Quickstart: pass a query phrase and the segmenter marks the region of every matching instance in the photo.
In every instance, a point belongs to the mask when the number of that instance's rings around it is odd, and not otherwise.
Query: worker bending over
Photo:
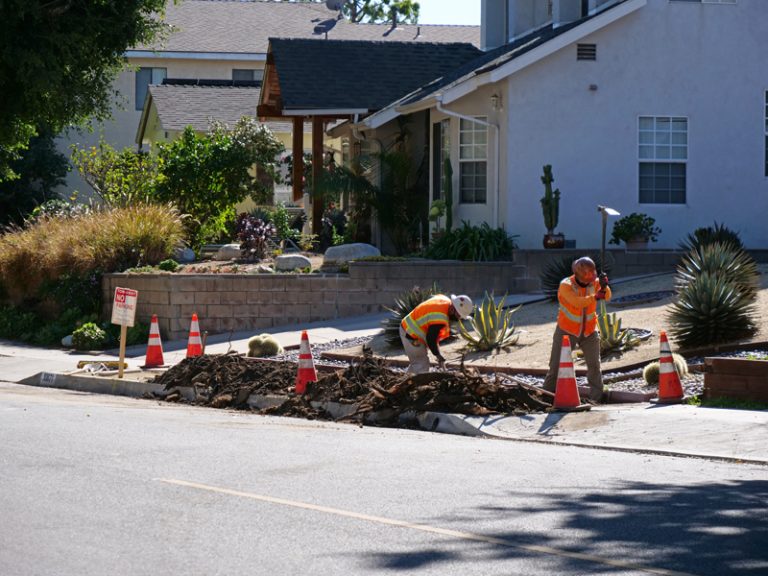
[[[600,337],[597,325],[597,300],[610,300],[611,292],[607,276],[602,273],[598,279],[595,262],[589,257],[581,257],[573,262],[572,267],[573,275],[562,280],[558,289],[559,311],[552,346],[549,368],[543,384],[544,389],[554,393],[559,369],[563,335],[569,335],[572,347],[580,347],[587,366],[587,377],[590,389],[590,400],[597,403],[601,402],[603,397],[603,384],[600,363]]]
[[[420,304],[402,320],[399,330],[401,340],[410,363],[407,371],[414,374],[429,372],[430,364],[427,351],[427,347],[438,360],[438,369],[445,369],[445,359],[440,353],[439,342],[450,336],[450,320],[468,319],[474,307],[471,299],[465,295],[458,296],[454,295],[448,296],[442,294],[433,296]]]

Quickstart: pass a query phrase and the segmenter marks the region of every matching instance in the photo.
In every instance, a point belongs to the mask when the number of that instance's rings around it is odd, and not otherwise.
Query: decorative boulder
[[[191,263],[196,261],[195,253],[192,249],[188,248],[180,248],[174,251],[174,258],[177,262],[182,263]]]
[[[226,261],[234,259],[239,259],[242,255],[240,247],[240,244],[236,244],[226,244],[220,247],[214,256],[214,260],[221,261]]]
[[[256,268],[256,272],[259,274],[273,274],[274,270],[269,266],[265,264],[259,264]]]
[[[61,342],[61,346],[69,348],[73,347],[73,337],[71,334],[62,338]]]
[[[306,256],[294,254],[288,255],[280,255],[275,260],[275,271],[290,271],[298,269],[302,269],[311,268],[311,260]]]
[[[324,264],[340,264],[365,257],[380,256],[381,254],[379,249],[369,244],[361,243],[354,243],[335,246],[328,248],[324,255]]]

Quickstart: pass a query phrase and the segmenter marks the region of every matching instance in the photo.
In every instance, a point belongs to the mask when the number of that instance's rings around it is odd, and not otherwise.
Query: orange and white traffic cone
[[[188,358],[202,355],[202,342],[197,313],[193,313],[191,323],[186,356]]]
[[[682,403],[684,399],[684,395],[680,378],[674,365],[674,361],[668,339],[665,331],[661,331],[660,336],[659,382],[659,391],[657,399],[652,400],[653,403],[662,404],[675,404]]]
[[[580,398],[576,381],[569,336],[563,335],[561,350],[561,357],[559,366],[555,397],[553,406],[555,410],[562,411],[582,411],[591,409],[590,404],[582,404]]]
[[[298,394],[305,394],[308,382],[315,382],[319,379],[313,362],[308,336],[306,331],[302,331],[300,346],[298,365],[298,371],[295,386],[295,392]]]
[[[157,316],[153,314],[151,321],[146,355],[144,368],[149,368],[163,366],[164,364],[162,344]]]

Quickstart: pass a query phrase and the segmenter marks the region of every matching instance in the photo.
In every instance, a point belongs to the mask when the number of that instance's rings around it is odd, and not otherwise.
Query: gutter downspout
[[[500,165],[499,161],[500,157],[499,143],[500,137],[500,130],[497,124],[492,123],[469,116],[444,108],[442,104],[442,95],[437,98],[436,105],[436,110],[447,115],[480,124],[494,129],[494,155],[495,167],[494,182],[496,190],[493,199],[493,215],[495,228],[499,227],[499,212],[500,184]]]

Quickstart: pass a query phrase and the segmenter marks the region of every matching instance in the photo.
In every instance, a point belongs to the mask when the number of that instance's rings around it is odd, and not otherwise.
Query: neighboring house
[[[170,26],[170,35],[159,46],[139,46],[126,51],[126,58],[131,67],[120,74],[114,86],[119,98],[114,108],[112,121],[95,125],[93,133],[72,131],[60,139],[59,148],[68,156],[70,144],[95,146],[101,137],[118,149],[133,147],[150,85],[161,85],[164,79],[208,79],[261,82],[266,61],[269,37],[293,37],[319,40],[332,39],[431,42],[468,42],[480,46],[480,28],[476,26],[436,26],[398,25],[395,29],[388,24],[352,24],[339,17],[339,13],[328,9],[324,3],[223,0],[185,0],[168,3],[166,21]],[[68,188],[88,192],[88,186],[74,172],[68,180]],[[212,105],[206,117],[217,118],[218,108]]]
[[[441,158],[452,159],[455,221],[486,222],[518,235],[521,248],[540,248],[545,230],[540,206],[542,165],[552,163],[556,186],[561,190],[559,230],[579,248],[599,248],[601,237],[599,203],[626,213],[643,212],[655,218],[662,231],[655,248],[675,248],[689,231],[718,222],[739,232],[747,248],[768,249],[768,70],[762,57],[768,47],[768,2],[762,0],[482,0],[482,35],[485,54],[352,124],[348,123],[333,129],[333,135],[387,142],[399,117],[426,114],[429,119],[432,197],[440,197]]]

